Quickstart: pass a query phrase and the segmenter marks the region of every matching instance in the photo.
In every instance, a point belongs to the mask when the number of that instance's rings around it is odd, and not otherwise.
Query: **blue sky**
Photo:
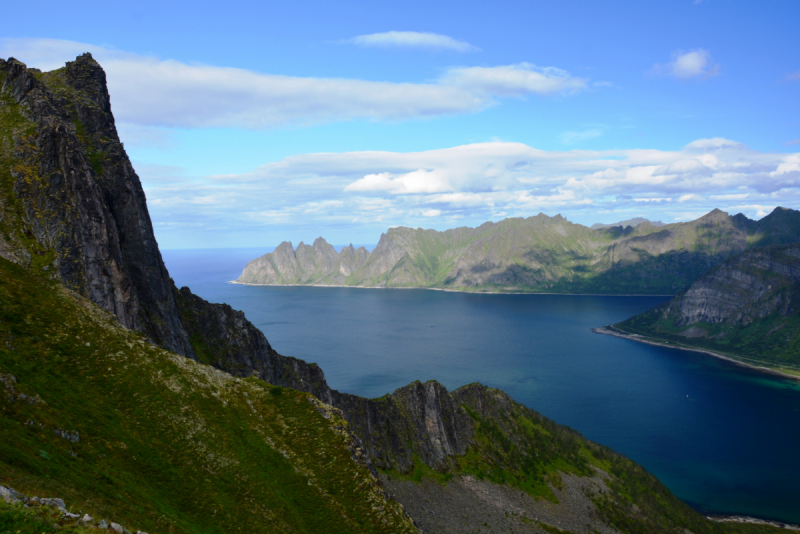
[[[779,205],[800,209],[800,37],[796,30],[800,9],[798,1],[760,3],[725,0],[674,0],[659,2],[338,2],[254,3],[82,2],[78,8],[55,2],[37,2],[36,13],[18,3],[5,7],[0,54],[49,71],[87,50],[106,68],[119,133],[144,184],[159,243],[166,248],[270,246],[285,240],[309,242],[321,235],[333,243],[374,243],[387,227],[400,225],[442,229],[516,216],[559,213],[577,223],[611,222],[639,215],[668,222],[692,219],[716,207],[758,218]]]

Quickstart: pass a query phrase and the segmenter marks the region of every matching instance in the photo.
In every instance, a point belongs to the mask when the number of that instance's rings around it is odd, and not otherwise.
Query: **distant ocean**
[[[226,303],[245,312],[278,352],[320,364],[332,388],[369,397],[377,397],[416,380],[438,380],[451,389],[476,381],[505,390],[518,401],[635,460],[661,479],[675,494],[703,512],[744,515],[800,523],[800,383],[769,376],[700,354],[652,346],[590,332],[590,328],[620,321],[665,301],[665,297],[613,297],[534,295],[486,295],[421,290],[294,287],[253,287],[225,283],[238,277],[246,262],[270,250],[263,249],[167,250],[162,253],[173,279],[209,301]]]

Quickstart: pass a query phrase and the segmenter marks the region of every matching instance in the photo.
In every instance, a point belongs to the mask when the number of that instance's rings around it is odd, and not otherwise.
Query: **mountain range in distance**
[[[274,251],[249,262],[235,283],[270,285],[322,285],[368,287],[413,287],[486,292],[529,292],[603,294],[676,294],[685,290],[711,268],[733,255],[756,246],[793,243],[800,240],[800,211],[780,207],[760,220],[752,220],[741,214],[732,216],[716,209],[694,221],[668,224],[637,218],[614,225],[595,225],[591,228],[571,222],[559,215],[552,217],[542,214],[527,218],[509,218],[496,223],[488,222],[476,228],[462,227],[444,231],[395,227],[383,234],[372,252],[351,245],[338,252],[320,236],[311,246],[301,243],[294,250],[290,242],[283,242]]]

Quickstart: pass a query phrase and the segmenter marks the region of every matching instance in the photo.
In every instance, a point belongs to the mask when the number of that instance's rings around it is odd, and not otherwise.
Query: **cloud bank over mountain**
[[[191,184],[170,182],[166,172],[142,170],[150,205],[158,220],[168,225],[197,224],[199,218],[210,228],[256,228],[261,236],[275,234],[277,239],[308,239],[322,227],[335,243],[337,238],[375,242],[380,232],[393,225],[446,228],[517,216],[559,213],[576,222],[588,224],[642,216],[667,222],[693,219],[715,208],[759,218],[778,205],[797,205],[800,198],[800,154],[761,153],[735,141],[717,138],[696,140],[677,151],[639,149],[612,151],[541,151],[521,143],[501,142],[478,143],[443,149],[408,153],[372,151],[297,155],[259,167],[250,173],[206,177]],[[286,228],[298,228],[297,236],[286,236]]]

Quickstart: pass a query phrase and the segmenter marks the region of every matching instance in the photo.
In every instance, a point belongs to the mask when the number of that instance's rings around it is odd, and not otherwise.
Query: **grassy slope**
[[[150,532],[240,532],[267,531],[317,532],[321,524],[330,532],[391,532],[414,531],[395,504],[387,504],[376,490],[368,470],[352,461],[346,424],[335,415],[326,420],[302,393],[273,387],[255,379],[238,379],[147,344],[138,334],[122,329],[111,315],[62,289],[58,284],[32,275],[18,266],[0,259],[0,372],[5,381],[0,390],[0,481],[24,493],[62,497],[72,508]],[[54,430],[78,431],[81,440],[75,444],[55,434]],[[31,404],[19,398],[21,393],[43,401]]]

